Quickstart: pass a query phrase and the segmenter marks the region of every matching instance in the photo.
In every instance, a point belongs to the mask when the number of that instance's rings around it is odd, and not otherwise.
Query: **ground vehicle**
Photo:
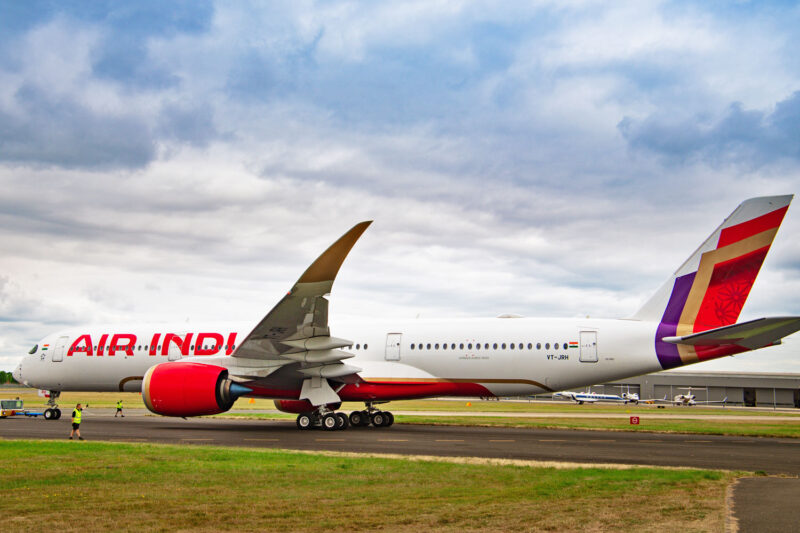
[[[0,418],[5,418],[11,416],[43,416],[47,419],[56,419],[60,418],[61,413],[59,409],[48,409],[43,412],[41,411],[31,411],[24,408],[23,400],[19,399],[5,399],[0,401]]]

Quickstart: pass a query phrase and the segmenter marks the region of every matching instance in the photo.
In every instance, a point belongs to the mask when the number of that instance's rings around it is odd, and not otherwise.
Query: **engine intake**
[[[144,377],[142,389],[142,396],[145,404],[150,411],[160,415],[185,417],[216,414],[229,410],[237,398],[252,391],[248,388],[238,384],[229,379],[227,369],[218,366],[191,362],[169,362],[156,365],[148,370]]]

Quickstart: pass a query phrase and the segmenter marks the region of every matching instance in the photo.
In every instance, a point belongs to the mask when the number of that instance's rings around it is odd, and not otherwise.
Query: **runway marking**
[[[269,442],[278,442],[279,440],[280,439],[268,438],[245,438],[242,440],[246,441],[250,441]]]
[[[489,442],[515,442],[515,440],[513,439],[490,439]]]
[[[435,442],[464,442],[464,439],[436,439]]]
[[[379,443],[380,442],[408,442],[408,439],[377,439]]]
[[[330,438],[318,438],[314,440],[318,441],[316,442],[342,442],[346,440],[344,439]]]
[[[185,441],[212,441],[215,439],[209,438],[183,438],[180,440]]]
[[[615,439],[595,439],[588,441],[591,442],[597,443],[600,442],[615,442]]]
[[[566,439],[539,439],[539,442],[566,442]]]
[[[657,439],[650,439],[646,440],[640,440],[637,442],[644,443],[658,443],[663,442],[663,440]]]

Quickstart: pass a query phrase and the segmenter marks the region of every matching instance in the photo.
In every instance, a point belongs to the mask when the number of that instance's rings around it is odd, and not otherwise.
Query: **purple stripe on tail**
[[[655,350],[660,363],[663,369],[667,369],[682,366],[682,362],[676,345],[661,341],[662,337],[675,336],[677,331],[677,327],[687,299],[695,278],[696,272],[676,278],[670,298],[661,321],[656,331]]]

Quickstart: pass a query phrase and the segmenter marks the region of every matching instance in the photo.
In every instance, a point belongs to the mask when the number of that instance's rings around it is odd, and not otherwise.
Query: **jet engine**
[[[304,399],[305,400],[274,400],[275,407],[279,410],[283,412],[298,414],[307,413],[315,411],[316,407],[312,405],[309,401]],[[334,404],[327,404],[326,407],[331,410],[335,411],[341,407],[341,401]]]
[[[185,417],[216,414],[229,410],[239,396],[253,391],[229,379],[227,369],[218,366],[191,362],[168,362],[155,365],[148,370],[143,379],[142,396],[145,404],[150,411],[160,415]]]

